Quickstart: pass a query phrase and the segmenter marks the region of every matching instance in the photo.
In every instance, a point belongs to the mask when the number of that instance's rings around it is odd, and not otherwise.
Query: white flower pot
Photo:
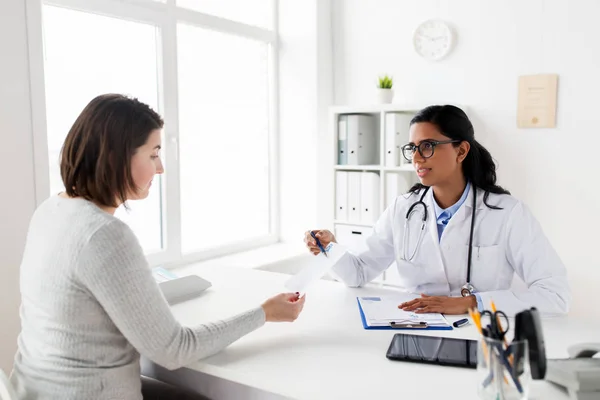
[[[377,88],[377,92],[378,99],[381,104],[385,104],[392,103],[393,97],[394,97],[394,93],[393,89],[387,89]]]

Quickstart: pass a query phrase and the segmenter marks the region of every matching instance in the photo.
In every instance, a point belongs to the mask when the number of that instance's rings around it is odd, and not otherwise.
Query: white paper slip
[[[413,312],[404,311],[397,306],[403,303],[412,300],[421,296],[414,294],[404,294],[384,297],[360,297],[358,298],[368,326],[388,326],[392,321],[398,323],[413,323],[426,322],[428,326],[437,327],[451,326],[441,313],[428,313],[420,314]]]
[[[311,285],[323,277],[347,251],[344,247],[336,243],[330,243],[325,249],[327,256],[321,252],[316,256],[312,257],[310,264],[285,282],[285,288],[293,292],[304,294]]]

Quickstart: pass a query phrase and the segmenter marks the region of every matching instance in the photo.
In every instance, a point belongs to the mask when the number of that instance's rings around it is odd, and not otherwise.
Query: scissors
[[[509,329],[509,320],[506,314],[501,311],[494,311],[484,310],[481,314],[481,321],[485,318],[489,318],[489,324],[486,325],[486,328],[482,328],[483,335],[496,340],[504,342],[507,345],[505,337]],[[517,370],[516,372],[513,359],[512,349],[505,350],[500,342],[492,346],[497,358],[507,371],[520,394],[524,391],[518,377]],[[494,370],[490,367],[490,373],[483,383],[484,387],[490,384],[494,375]],[[504,377],[505,382],[507,382],[502,372],[502,376]],[[503,390],[502,386],[499,387]],[[484,324],[482,321],[482,327]]]
[[[486,332],[488,337],[499,340],[503,341],[509,329],[509,320],[506,314],[502,311],[494,311],[484,310],[481,314],[481,319],[483,322],[485,317],[489,318],[489,324],[485,325],[482,321],[482,325],[487,327],[481,330]]]

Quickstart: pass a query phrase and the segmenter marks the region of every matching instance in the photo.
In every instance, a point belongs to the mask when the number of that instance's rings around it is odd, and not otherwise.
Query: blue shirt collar
[[[433,195],[432,197],[435,211],[436,215],[437,223],[440,224],[446,225],[451,218],[457,211],[465,201],[468,195],[471,185],[468,181],[467,184],[460,199],[453,205],[445,209],[441,209],[441,208],[437,203]]]

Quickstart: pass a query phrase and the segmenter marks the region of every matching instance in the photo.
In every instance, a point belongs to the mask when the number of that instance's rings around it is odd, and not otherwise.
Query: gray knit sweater
[[[54,196],[42,204],[36,211],[31,221],[21,267],[20,286],[22,298],[21,311],[22,330],[18,340],[18,350],[10,380],[15,387],[20,399],[141,399],[139,353],[170,370],[216,353],[239,338],[263,325],[265,321],[264,310],[259,307],[232,318],[191,328],[182,326],[175,320],[152,274],[136,237],[126,224],[87,201]]]

